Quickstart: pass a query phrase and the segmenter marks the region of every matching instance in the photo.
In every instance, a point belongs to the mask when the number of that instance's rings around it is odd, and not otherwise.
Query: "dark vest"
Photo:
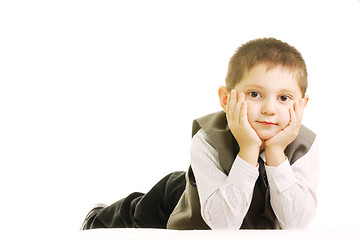
[[[224,172],[228,175],[236,156],[239,151],[239,147],[230,130],[227,124],[226,116],[224,112],[216,112],[193,121],[192,137],[202,128],[209,138],[210,144],[217,150],[219,157],[219,162]],[[167,224],[168,229],[188,230],[197,229],[210,229],[201,217],[199,196],[196,185],[196,181],[192,170],[191,165],[186,175],[186,188],[170,217]],[[280,229],[279,224],[270,204],[270,194],[268,188],[264,199],[257,182],[254,188],[252,202],[240,228],[242,229]],[[286,148],[285,153],[291,165],[301,157],[307,153],[311,147],[315,139],[316,135],[309,129],[302,125],[298,135],[294,141]]]

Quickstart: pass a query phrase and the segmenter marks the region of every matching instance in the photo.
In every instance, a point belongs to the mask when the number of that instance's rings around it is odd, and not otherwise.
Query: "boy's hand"
[[[246,161],[252,165],[257,166],[258,156],[262,141],[259,137],[255,131],[251,126],[248,120],[247,109],[247,104],[245,100],[245,96],[242,92],[239,97],[236,90],[232,90],[228,98],[228,103],[226,107],[226,116],[228,121],[229,127],[232,133],[239,144],[240,148],[239,156]]]
[[[302,99],[294,103],[294,106],[290,108],[289,113],[290,111],[290,121],[288,125],[283,129],[269,139],[265,141],[265,152],[267,161],[267,165],[273,166],[277,166],[282,163],[285,159],[284,151],[287,146],[296,138],[299,132],[301,126],[303,114],[306,105],[307,99]]]

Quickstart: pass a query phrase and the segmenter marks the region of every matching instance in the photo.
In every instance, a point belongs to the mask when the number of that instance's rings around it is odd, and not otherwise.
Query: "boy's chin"
[[[265,141],[271,139],[275,134],[276,136],[276,133],[270,132],[259,132],[261,131],[257,132],[258,135],[262,141]]]

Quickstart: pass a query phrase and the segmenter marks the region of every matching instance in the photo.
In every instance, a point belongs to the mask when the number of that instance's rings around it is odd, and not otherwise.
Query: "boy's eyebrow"
[[[245,86],[245,88],[250,88],[263,89],[263,86],[256,84],[251,83],[251,84]]]
[[[296,90],[290,89],[280,89],[279,92],[284,92],[294,94],[296,93]]]

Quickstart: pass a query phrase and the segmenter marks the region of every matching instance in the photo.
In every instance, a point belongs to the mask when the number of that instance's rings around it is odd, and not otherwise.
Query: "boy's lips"
[[[256,121],[256,122],[261,124],[265,126],[277,126],[278,124],[272,122],[266,121]]]

